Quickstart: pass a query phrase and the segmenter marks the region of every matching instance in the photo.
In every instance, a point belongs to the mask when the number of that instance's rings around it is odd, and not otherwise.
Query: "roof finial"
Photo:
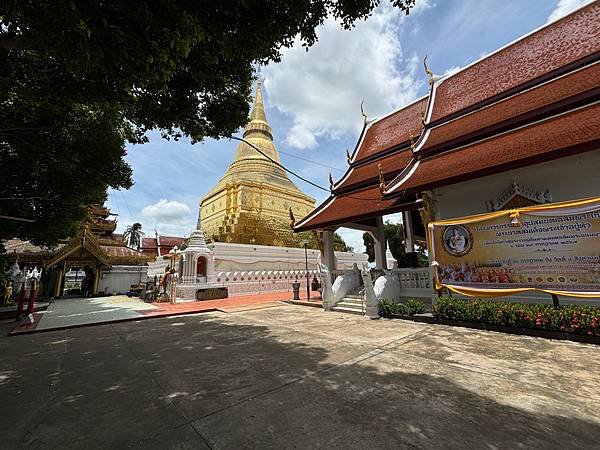
[[[333,191],[334,186],[334,182],[331,172],[329,174],[329,179],[330,191]]]
[[[409,131],[409,139],[411,144],[411,148],[414,152],[415,148],[415,143],[413,134],[412,129],[410,130]]]
[[[427,64],[427,55],[425,55],[423,62],[424,68],[426,73],[428,77],[428,81],[430,86],[434,86],[433,85],[435,81],[435,77],[434,73],[430,70]]]
[[[363,124],[366,125],[367,123],[368,116],[367,115],[364,111],[363,104],[364,106],[364,100],[365,99],[361,100],[360,109],[361,109],[361,113],[363,117]]]
[[[378,166],[379,187],[380,192],[383,194],[385,190],[385,180],[384,175],[382,169],[381,163],[379,163]]]
[[[347,162],[350,166],[351,162],[351,158],[352,159],[350,154],[348,148],[346,148],[346,156]]]
[[[291,223],[290,226],[293,229],[295,225],[296,221],[295,217],[293,213],[292,207],[290,205],[289,210],[289,215]]]

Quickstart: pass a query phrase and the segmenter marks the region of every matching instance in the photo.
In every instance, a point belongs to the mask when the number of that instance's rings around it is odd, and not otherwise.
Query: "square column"
[[[415,247],[414,230],[412,220],[411,211],[402,211],[403,224],[405,237],[405,253],[411,253],[415,251]]]
[[[330,271],[336,270],[336,265],[334,249],[334,243],[333,239],[334,231],[326,229],[322,231],[323,246],[322,255],[322,262],[327,266]]]
[[[402,215],[405,241],[405,253],[409,267],[418,267],[418,256],[415,250],[416,243],[415,238],[414,232],[414,228],[411,211],[403,211]]]
[[[386,252],[386,241],[384,231],[383,216],[376,217],[376,228],[371,234],[373,238],[374,242],[374,248],[376,268],[379,269],[387,269]]]

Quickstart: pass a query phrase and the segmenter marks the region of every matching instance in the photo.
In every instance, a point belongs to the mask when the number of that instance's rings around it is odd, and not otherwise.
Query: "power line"
[[[253,148],[263,156],[276,165],[281,168],[285,171],[295,176],[305,182],[317,188],[330,193],[329,189],[323,187],[301,176],[287,168],[280,163],[276,161],[266,154],[256,146],[251,143],[245,139],[234,136],[228,136],[229,139],[237,140],[246,144]]]
[[[345,171],[335,167],[319,162],[315,161],[302,157],[289,153],[279,150],[279,153],[288,156],[302,160],[307,162],[334,170],[340,172],[345,172]]]
[[[280,163],[274,160],[266,154],[260,149],[245,139],[234,136],[226,136],[227,138],[237,140],[244,143],[248,145],[254,149],[260,154],[279,167],[285,171],[295,176],[305,182],[321,190],[331,193],[330,189],[325,188],[299,175],[293,171],[287,168]],[[347,195],[346,197],[351,198],[356,200],[367,201],[380,201],[382,198],[360,198]]]

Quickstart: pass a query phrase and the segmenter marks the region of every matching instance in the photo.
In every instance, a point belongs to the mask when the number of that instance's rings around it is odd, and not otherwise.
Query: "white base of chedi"
[[[213,243],[206,246],[211,250],[214,260],[214,270],[213,274],[215,281],[219,272],[280,271],[305,270],[305,252],[303,248],[293,248],[227,243]],[[360,266],[367,261],[367,255],[361,253],[335,252],[337,270],[351,269],[354,263]],[[161,275],[170,263],[168,256],[159,258],[154,262],[149,263],[148,276]],[[320,260],[320,251],[308,249],[307,255],[309,270],[317,270],[317,265]]]
[[[302,293],[306,288],[306,264],[308,260],[309,283],[316,274],[321,252],[317,250],[305,250],[301,248],[294,248],[228,243],[220,243],[206,244],[201,230],[195,230],[191,236],[186,249],[182,251],[174,265],[177,270],[177,298],[194,299],[197,289],[209,287],[227,287],[229,295],[257,294],[262,292],[291,291],[293,282],[297,279],[301,284]],[[338,269],[349,269],[355,264],[367,263],[367,254],[334,252]],[[149,264],[148,277],[159,276],[165,273],[165,269],[172,264],[171,256],[162,257]]]

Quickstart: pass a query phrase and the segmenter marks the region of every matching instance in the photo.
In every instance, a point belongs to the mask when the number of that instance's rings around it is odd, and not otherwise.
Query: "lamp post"
[[[302,243],[304,247],[305,253],[305,260],[306,280],[307,301],[310,302],[310,284],[308,267],[308,263],[307,250],[308,240],[303,240]]]
[[[169,252],[170,257],[171,261],[171,267],[169,280],[170,288],[169,296],[168,296],[171,303],[175,303],[176,299],[176,293],[177,271],[175,268],[175,264],[179,255],[181,254],[181,250],[179,250],[177,246],[174,246]],[[166,286],[165,288],[165,294],[166,292]]]

